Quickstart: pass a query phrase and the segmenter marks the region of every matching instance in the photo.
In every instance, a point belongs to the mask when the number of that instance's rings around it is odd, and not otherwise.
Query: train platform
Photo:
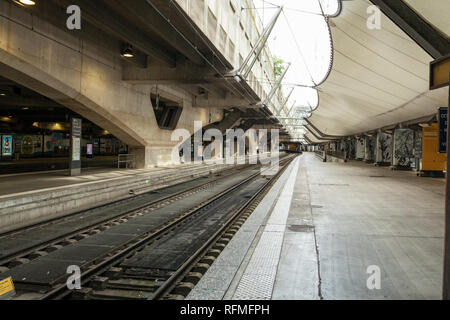
[[[343,299],[441,299],[444,231],[444,179],[426,178],[417,177],[414,172],[396,171],[355,161],[344,163],[323,163],[312,153],[305,153],[288,168],[224,250],[187,298],[191,300],[215,299],[246,300],[256,299],[266,300],[301,299],[332,300]]]
[[[90,168],[82,170],[82,175],[74,177],[68,176],[67,170],[62,170],[0,175],[0,233],[10,231],[77,212],[92,207],[135,196],[155,189],[182,182],[198,177],[221,171],[231,166],[224,164],[182,164],[178,166],[169,166],[145,169]]]
[[[55,171],[67,169],[69,168],[69,159],[66,157],[52,157],[48,158],[24,158],[7,161],[4,160],[0,161],[0,176],[19,173],[39,172],[46,171]],[[97,156],[94,158],[81,157],[81,164],[83,169],[92,168],[113,168],[117,167],[117,156]]]

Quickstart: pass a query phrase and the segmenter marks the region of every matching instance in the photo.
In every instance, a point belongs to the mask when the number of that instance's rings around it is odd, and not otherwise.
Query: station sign
[[[445,87],[450,85],[450,54],[434,61],[430,65],[430,90],[434,90],[440,88]]]
[[[12,156],[13,154],[13,137],[10,135],[3,135],[1,141],[1,155],[7,157]]]
[[[71,146],[70,169],[70,176],[76,176],[81,174],[81,149],[82,127],[82,119],[76,118],[72,118],[71,125]]]
[[[448,112],[448,108],[447,108],[441,107],[443,108],[439,108],[438,115],[438,125],[439,129],[438,140],[438,152],[441,153],[446,153],[447,151],[447,130]]]

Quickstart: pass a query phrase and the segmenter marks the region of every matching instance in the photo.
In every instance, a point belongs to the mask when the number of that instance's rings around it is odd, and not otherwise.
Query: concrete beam
[[[147,68],[140,68],[129,66],[125,66],[123,70],[123,81],[135,84],[206,84],[211,81],[207,79],[214,79],[214,74],[206,68],[196,66],[191,62],[182,56],[178,56],[175,65],[170,67],[163,65],[153,64],[149,64]]]
[[[178,32],[174,25],[169,21],[167,21],[152,1],[140,0],[129,1],[115,0],[109,0],[104,3],[110,6],[114,7],[117,11],[130,16],[135,20],[144,25],[154,33],[157,35],[180,53],[184,55],[191,61],[196,64],[201,66],[205,64],[203,57],[199,53],[192,45],[187,38]]]
[[[393,0],[371,0],[372,3],[380,7],[381,11],[399,27],[413,40],[435,59],[450,53],[450,40],[442,35],[403,1]]]
[[[117,13],[110,9],[108,5],[103,5],[97,1],[85,0],[77,0],[76,3],[79,4],[82,10],[84,19],[95,26],[108,33],[117,37],[123,41],[128,42],[149,56],[169,66],[175,66],[175,55],[163,49],[150,38],[141,31],[135,28]],[[68,3],[73,4],[73,1],[61,0]],[[126,2],[131,3],[136,1]]]
[[[206,108],[231,108],[235,107],[244,108],[255,108],[255,105],[253,105],[248,101],[242,98],[235,97],[219,98],[211,96],[207,94],[204,96],[199,96],[195,97],[193,102],[193,106],[197,107]]]

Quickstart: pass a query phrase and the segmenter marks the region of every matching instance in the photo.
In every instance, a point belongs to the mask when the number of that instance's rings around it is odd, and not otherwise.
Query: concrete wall
[[[178,142],[171,142],[172,131],[159,129],[156,120],[150,100],[150,92],[156,89],[150,85],[133,85],[122,81],[122,72],[125,62],[119,53],[117,41],[94,31],[70,31],[51,24],[6,0],[0,0],[0,71],[1,75],[42,94],[71,109],[110,132],[124,142],[130,145],[132,152],[136,153],[139,160],[138,167],[142,168],[171,163],[171,150]],[[179,86],[158,86],[161,95],[179,102],[184,109],[177,127],[193,131],[194,120],[201,121],[206,125],[222,119],[222,111],[193,107],[192,95]]]
[[[210,40],[219,49],[236,70],[240,67],[249,54],[259,38],[264,28],[264,26],[256,10],[241,10],[241,8],[252,8],[256,5],[250,0],[176,0],[177,2]],[[263,52],[261,58],[255,65],[252,70],[249,77],[249,84],[252,88],[263,100],[271,90],[271,83],[275,79],[273,70],[272,57],[268,47]],[[281,102],[283,99],[279,91],[279,99],[274,99],[274,104],[277,110],[282,108]],[[275,14],[275,10],[268,10],[268,15]],[[282,16],[277,23],[282,23]],[[266,81],[259,81],[264,78]]]

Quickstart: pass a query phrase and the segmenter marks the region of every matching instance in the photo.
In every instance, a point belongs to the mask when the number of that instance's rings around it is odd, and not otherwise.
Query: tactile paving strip
[[[280,196],[256,248],[233,296],[233,300],[269,300],[271,299],[283,243],[284,235],[285,230],[297,174],[299,167],[299,162],[297,158],[292,173],[287,182]]]

